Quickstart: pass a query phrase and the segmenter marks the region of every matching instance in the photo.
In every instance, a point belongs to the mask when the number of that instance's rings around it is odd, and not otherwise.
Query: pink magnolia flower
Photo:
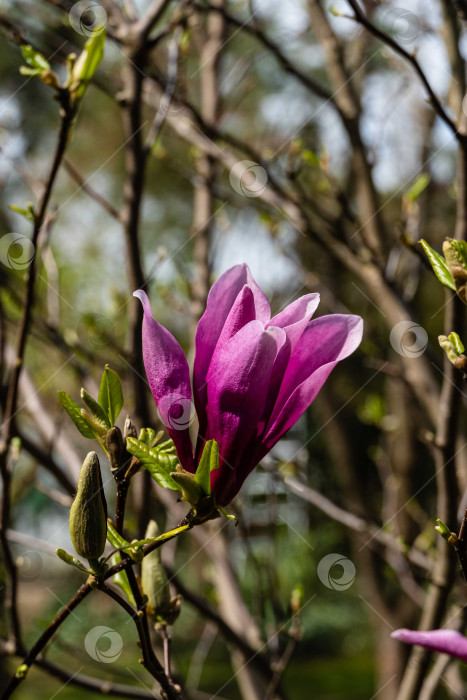
[[[189,472],[194,472],[206,440],[215,439],[219,444],[220,468],[211,473],[211,488],[218,504],[224,506],[232,500],[251,471],[308,408],[336,364],[351,354],[361,342],[363,323],[359,316],[334,314],[310,320],[319,303],[319,294],[308,294],[296,300],[272,318],[268,300],[254,280],[247,265],[243,264],[231,268],[220,277],[210,290],[205,311],[197,326],[192,391],[187,360],[179,344],[169,332],[153,319],[150,304],[145,291],[134,292],[144,306],[143,335],[143,357],[148,381],[162,420],[175,444],[181,464]],[[198,437],[193,453],[189,430],[192,414],[192,396],[199,424]]]
[[[467,638],[455,630],[442,629],[427,631],[415,631],[407,629],[400,629],[392,632],[391,637],[407,643],[419,645],[439,652],[448,654],[461,660],[467,663]]]

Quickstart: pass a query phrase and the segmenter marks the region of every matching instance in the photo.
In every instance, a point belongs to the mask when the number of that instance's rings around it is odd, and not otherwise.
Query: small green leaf
[[[117,532],[109,518],[107,521],[107,539],[114,549],[119,549],[126,546],[130,546],[130,543],[124,539],[122,535]]]
[[[40,72],[47,70],[51,70],[51,66],[42,54],[29,45],[23,45],[21,49],[23,57],[27,64]]]
[[[35,221],[35,216],[34,211],[32,203],[28,203],[26,207],[20,207],[16,205],[12,204],[9,205],[9,209],[15,212],[20,214],[30,221]]]
[[[105,39],[106,38],[105,31],[101,31],[92,35],[85,44],[83,50],[74,64],[71,72],[69,90],[72,97],[75,103],[81,100],[88,85],[103,58]]]
[[[416,201],[429,184],[431,180],[429,173],[422,173],[416,180],[407,192],[405,196],[408,200],[412,202]]]
[[[423,238],[420,242],[439,281],[444,285],[456,291],[454,281],[445,261],[444,257],[431,248]]]
[[[60,402],[67,412],[73,422],[83,436],[89,439],[93,439],[97,438],[96,432],[93,429],[81,415],[81,409],[77,403],[64,391],[58,391],[58,397]]]
[[[20,66],[19,71],[20,75],[31,76],[40,76],[45,72],[41,69],[33,68],[25,66]]]
[[[81,390],[81,397],[89,409],[94,420],[100,425],[102,425],[102,428],[108,430],[112,427],[108,417],[103,409],[99,403],[83,388]]]
[[[196,472],[194,478],[196,482],[202,489],[205,495],[209,496],[211,492],[210,485],[210,472],[218,468],[219,468],[219,448],[218,443],[214,440],[210,440],[205,443],[202,455]]]
[[[467,242],[462,240],[451,239],[450,244],[455,250],[457,252],[460,264],[465,268],[467,268]]]
[[[108,417],[111,427],[113,427],[121,411],[123,404],[123,394],[121,382],[117,373],[106,365],[102,377],[98,397],[98,401],[103,410]]]
[[[139,440],[148,446],[152,446],[153,442],[156,438],[156,433],[154,429],[148,428],[142,428],[139,435]],[[161,430],[158,434],[161,437],[163,433]]]
[[[120,588],[126,596],[131,605],[136,606],[135,600],[130,586],[126,572],[123,569],[115,574],[112,578],[112,582]],[[112,566],[120,562],[123,559],[119,553],[115,553],[112,557],[110,562]]]
[[[72,555],[68,554],[65,550],[58,548],[60,549],[56,549],[56,553],[59,558],[63,561],[69,565],[73,566],[81,571],[85,573],[91,573],[91,571],[78,559]]]
[[[157,483],[164,488],[169,488],[173,490],[179,490],[179,488],[169,473],[174,470],[178,460],[177,456],[163,451],[157,448],[151,448],[135,438],[128,437],[126,441],[126,448],[128,452],[136,457],[150,473]]]
[[[453,345],[458,355],[459,355],[463,354],[465,349],[463,344],[458,334],[454,332],[451,332],[448,337],[448,338]]]
[[[85,409],[81,409],[80,413],[82,417],[85,421],[95,432],[98,437],[105,440],[108,430],[106,426],[101,422],[96,420],[93,416],[89,415]]]

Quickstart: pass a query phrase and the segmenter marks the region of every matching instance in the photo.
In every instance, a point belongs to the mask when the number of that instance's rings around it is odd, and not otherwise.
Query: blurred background
[[[444,505],[449,526],[455,530],[465,482],[461,379],[447,370],[436,338],[452,321],[453,295],[438,284],[417,242],[424,237],[437,251],[459,224],[458,140],[444,117],[462,124],[466,50],[463,2],[363,0],[358,7],[388,42],[362,27],[349,3],[312,0],[112,1],[0,0],[0,283],[2,406],[5,410],[31,258],[36,264],[34,298],[9,455],[11,508],[7,533],[18,576],[18,607],[25,649],[29,647],[84,579],[57,559],[54,548],[71,549],[67,518],[80,464],[92,444],[77,432],[56,397],[64,389],[77,401],[82,385],[95,396],[105,363],[118,372],[124,384],[125,411],[139,427],[160,427],[155,406],[145,383],[140,344],[141,311],[131,292],[145,283],[155,318],[174,334],[192,360],[193,334],[212,282],[230,266],[245,261],[270,300],[273,314],[309,290],[322,293],[318,313],[359,313],[365,320],[364,340],[358,352],[337,367],[309,411],[251,475],[232,506],[241,524],[203,526],[163,548],[163,559],[185,601],[173,631],[173,668],[192,698],[266,698],[380,700],[416,698],[431,669],[429,655],[409,663],[409,650],[389,637],[395,628],[417,626],[429,603],[433,569],[445,552],[432,526]],[[135,630],[112,601],[97,592],[77,608],[55,638],[45,658],[69,672],[68,680],[35,668],[16,694],[22,698],[79,698],[86,692],[69,678],[75,673],[129,686],[150,698],[151,678],[138,663]],[[35,248],[30,248],[32,221],[17,211],[41,200],[59,130],[59,107],[52,88],[37,77],[21,75],[21,44],[32,44],[64,80],[67,57],[103,26],[107,33],[104,57],[78,112]],[[142,473],[134,477],[125,527],[132,538],[141,535],[150,516],[169,529],[184,515],[172,492],[163,492]],[[438,579],[442,595],[431,612],[433,626],[463,627],[464,587],[451,558]],[[117,632],[124,644],[110,664],[86,650],[84,638],[98,624]],[[458,664],[445,664],[427,698],[465,697]],[[0,636],[9,639],[9,575],[2,567]],[[154,8],[158,11],[139,53],[129,31]],[[224,632],[220,620],[267,660],[268,673]],[[20,662],[3,642],[0,676],[6,680]],[[450,438],[440,459],[434,441],[448,430]],[[409,59],[413,56],[433,91],[431,98]],[[104,478],[110,509],[115,502],[109,473]],[[105,633],[94,647],[104,653],[110,642]],[[208,618],[203,602],[219,616]],[[452,493],[445,501],[444,477]],[[446,419],[445,400],[453,409]]]

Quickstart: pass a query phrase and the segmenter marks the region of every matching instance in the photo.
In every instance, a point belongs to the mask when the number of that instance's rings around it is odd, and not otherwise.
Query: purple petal
[[[262,415],[267,395],[271,372],[280,342],[285,342],[285,333],[279,329],[266,330],[260,321],[251,321],[215,353],[207,377],[207,405],[208,423],[206,439],[216,439],[219,444],[221,461],[221,467],[212,473],[211,482],[212,488],[219,503],[223,505],[230,501],[236,478],[235,469],[242,455],[242,451],[257,428],[257,424]]]
[[[268,425],[264,443],[267,452],[287,430],[292,427],[312,402],[332,370],[338,362],[351,354],[360,345],[363,329],[363,320],[358,316],[333,314],[311,321],[307,326],[291,355],[282,383],[273,413]]]
[[[215,349],[218,344],[225,324],[234,305],[245,285],[249,287],[254,299],[254,316],[250,318],[247,308],[242,320],[237,316],[237,324],[249,322],[252,318],[267,323],[270,318],[270,310],[269,303],[259,286],[255,282],[247,265],[243,264],[232,267],[226,271],[213,285],[209,293],[205,312],[198,323],[195,340],[195,356],[193,374],[193,387],[195,404],[200,426],[201,433],[205,432],[206,422],[205,408],[206,402],[206,377]],[[227,333],[221,342],[228,340]],[[249,300],[245,303],[249,309]]]
[[[266,404],[263,419],[267,423],[273,411],[291,354],[319,303],[320,296],[316,292],[304,296],[293,302],[277,315],[267,324],[266,328],[278,327],[283,329],[286,335],[286,341],[279,350],[274,365]]]
[[[441,629],[429,631],[414,631],[406,629],[400,629],[392,632],[391,637],[410,644],[416,644],[439,652],[448,654],[461,660],[467,663],[467,638],[462,635],[458,631]]]
[[[226,319],[213,354],[219,349],[223,347],[237,332],[251,321],[256,320],[256,311],[254,294],[252,289],[248,285],[244,285],[235,300]]]
[[[301,297],[290,304],[282,311],[271,319],[266,327],[268,328],[272,326],[279,327],[284,329],[291,343],[291,348],[293,349],[306,327],[312,316],[319,304],[320,296],[318,293],[311,293]]]
[[[158,323],[152,316],[150,303],[146,293],[142,290],[137,290],[134,294],[142,303],[144,312],[142,332],[143,340],[143,359],[148,381],[158,409],[160,417],[176,447],[179,458],[182,464],[187,470],[194,471],[194,465],[191,442],[189,434],[189,426],[194,415],[188,363],[182,349],[171,333]]]

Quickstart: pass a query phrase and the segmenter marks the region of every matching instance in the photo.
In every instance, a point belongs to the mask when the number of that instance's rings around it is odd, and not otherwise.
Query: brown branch
[[[352,530],[359,533],[367,534],[372,542],[382,545],[389,550],[402,556],[415,565],[429,572],[433,567],[433,561],[427,556],[415,548],[408,549],[397,539],[377,525],[367,521],[362,518],[339,507],[322,494],[293,478],[287,477],[283,480],[285,485],[295,496],[304,500],[318,508],[328,516]]]
[[[166,570],[170,581],[186,601],[200,612],[204,618],[215,623],[220,631],[228,642],[240,649],[246,658],[254,658],[255,664],[265,679],[271,680],[273,673],[268,658],[263,654],[253,647],[228,624],[216,609],[211,606],[203,597],[193,592],[183,584],[181,580],[171,568],[164,564]]]
[[[250,35],[258,41],[273,54],[284,71],[298,80],[303,86],[322,99],[331,102],[336,106],[332,93],[315,81],[307,74],[303,72],[296,66],[291,61],[282,51],[281,47],[273,42],[256,23],[254,24],[240,20],[231,15],[223,6],[219,6],[214,3],[210,3],[207,7],[195,4],[197,12],[208,13],[215,12],[221,14],[224,19],[229,25]]]
[[[435,442],[438,447],[435,460],[437,495],[437,516],[452,529],[457,519],[457,508],[459,493],[456,470],[457,446],[457,439],[461,401],[462,374],[458,372],[452,363],[445,356],[444,361],[444,376],[439,405],[439,414]],[[446,607],[450,590],[454,582],[456,564],[454,554],[450,545],[440,537],[437,541],[437,555],[432,575],[432,583],[427,593],[419,627],[423,630],[435,629],[440,626]],[[416,646],[412,651],[400,688],[397,700],[417,700],[431,659],[429,650]],[[455,235],[458,240],[467,240],[467,171],[466,142],[464,138],[459,144],[458,153],[458,192]],[[445,324],[445,332],[450,333],[453,329],[462,336],[465,308],[456,294],[449,299],[446,307]],[[466,121],[465,115],[461,122],[462,130],[465,134]]]
[[[24,656],[21,665],[31,666],[62,624],[79,604],[90,594],[93,588],[88,581],[82,585],[70,600],[59,612],[51,622],[30,650]],[[128,573],[136,563],[132,560],[127,560],[123,559],[107,570],[101,579],[105,581],[124,569]],[[20,683],[24,680],[25,676],[15,674],[5,688],[0,698],[0,700],[8,700]],[[178,535],[174,535],[163,540],[146,545],[142,548],[143,556],[159,548],[164,544]],[[185,519],[181,524],[189,524],[190,529],[199,523],[192,518],[189,523],[185,523]],[[153,665],[159,664],[155,657],[150,659]],[[165,674],[163,674],[162,681],[168,685],[165,678]],[[178,699],[179,695],[169,696]],[[130,607],[133,616],[135,611]],[[167,687],[164,687],[167,693]],[[144,621],[144,617],[140,619]],[[159,663],[160,668],[163,670]]]
[[[117,209],[93,188],[88,183],[85,178],[83,178],[70,161],[66,160],[64,162],[64,168],[73,179],[79,186],[81,190],[82,190],[98,203],[108,214],[118,221],[121,221],[121,216]]]
[[[139,688],[93,677],[80,673],[73,673],[63,668],[57,664],[42,658],[36,658],[33,663],[39,668],[55,678],[62,680],[67,684],[75,686],[104,695],[109,695],[117,697],[129,698],[137,700],[154,700],[154,693]],[[3,654],[11,654],[7,643],[3,643],[0,639],[0,649]]]
[[[465,135],[460,132],[452,119],[446,113],[443,106],[433,90],[424,72],[414,54],[410,53],[396,42],[393,38],[382,31],[371,22],[360,8],[356,0],[347,0],[354,12],[355,16],[355,20],[374,36],[388,46],[394,51],[411,64],[423,85],[428,95],[433,108],[436,113],[446,124],[459,142],[465,141]]]
[[[31,323],[35,283],[37,274],[36,251],[39,237],[46,218],[46,213],[58,171],[65,153],[74,116],[74,110],[68,100],[68,93],[64,90],[61,96],[60,125],[57,144],[43,194],[34,217],[31,245],[34,254],[28,270],[25,294],[19,326],[15,358],[9,381],[1,434],[0,451],[0,473],[3,481],[0,529],[0,539],[4,554],[5,563],[9,578],[9,609],[11,630],[17,649],[22,650],[20,621],[17,606],[17,575],[15,563],[10,550],[6,532],[9,525],[11,506],[10,498],[11,472],[8,463],[8,456],[13,430],[13,420],[16,412],[20,379],[26,345]]]

